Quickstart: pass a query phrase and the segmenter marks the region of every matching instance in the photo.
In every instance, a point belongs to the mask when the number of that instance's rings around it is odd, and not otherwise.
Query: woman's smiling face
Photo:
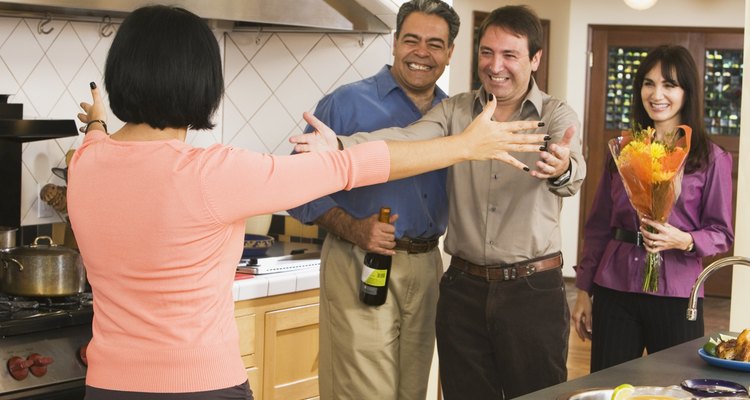
[[[641,92],[641,96],[645,110],[656,126],[667,128],[663,131],[669,131],[681,123],[681,119],[680,112],[684,104],[684,89],[679,86],[679,82],[670,78],[665,78],[662,74],[661,63],[658,63],[645,75]]]

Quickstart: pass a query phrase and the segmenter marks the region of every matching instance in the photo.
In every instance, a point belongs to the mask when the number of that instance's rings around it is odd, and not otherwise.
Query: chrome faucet
[[[720,259],[712,263],[700,273],[692,287],[687,312],[687,319],[693,321],[697,319],[697,305],[698,289],[708,277],[710,274],[719,269],[726,266],[738,264],[750,267],[750,259],[738,256],[733,256]]]

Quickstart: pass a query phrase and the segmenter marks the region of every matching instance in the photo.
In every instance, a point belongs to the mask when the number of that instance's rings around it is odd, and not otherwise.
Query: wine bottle
[[[367,305],[376,306],[384,304],[386,300],[388,289],[388,282],[391,266],[391,256],[368,252],[364,258],[360,287],[360,300]],[[381,207],[379,215],[379,222],[389,223],[391,209],[388,207]]]

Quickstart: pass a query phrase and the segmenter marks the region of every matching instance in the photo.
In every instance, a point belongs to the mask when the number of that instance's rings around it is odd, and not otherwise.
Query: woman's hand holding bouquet
[[[650,127],[623,132],[622,136],[609,141],[609,146],[631,203],[638,214],[640,220],[646,219],[667,226],[666,222],[679,195],[685,160],[689,152],[692,129],[681,124],[677,130],[657,139],[655,130]],[[658,251],[667,247],[655,245],[653,240],[647,244],[648,254],[646,258],[642,290],[646,292],[656,292],[658,288],[659,273],[662,259]],[[645,224],[645,230],[656,235],[663,234],[652,224]]]

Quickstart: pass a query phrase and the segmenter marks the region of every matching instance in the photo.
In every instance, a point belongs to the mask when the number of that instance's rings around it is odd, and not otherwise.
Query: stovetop
[[[64,386],[83,387],[86,369],[82,356],[91,337],[91,322],[93,318],[92,295],[84,293],[80,295],[58,298],[23,298],[0,294],[0,360],[3,364],[0,368],[0,398],[14,398],[18,395],[29,393],[43,393],[42,398],[46,398],[46,393],[54,393]]]
[[[75,296],[34,298],[11,296],[0,294],[0,337],[4,337],[31,333],[71,326],[90,324],[93,318],[92,298],[91,293],[83,293]]]

